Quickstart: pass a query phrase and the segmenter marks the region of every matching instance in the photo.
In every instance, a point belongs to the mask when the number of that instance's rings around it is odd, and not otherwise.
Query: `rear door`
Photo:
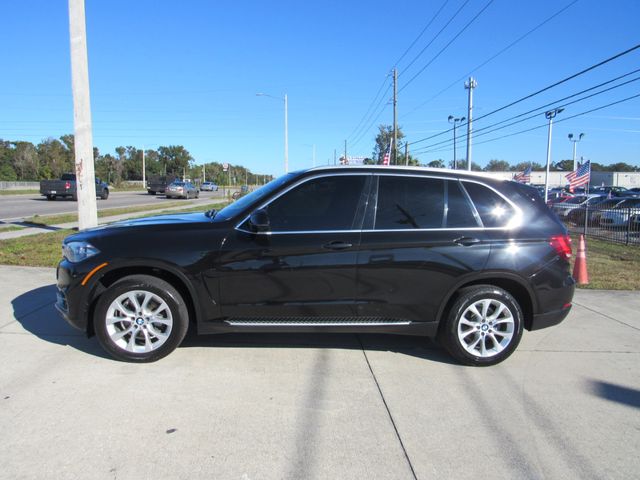
[[[357,285],[358,315],[362,317],[381,318],[392,320],[433,321],[443,300],[455,283],[464,276],[482,270],[488,258],[490,250],[478,214],[458,180],[407,174],[382,174],[375,176],[372,199],[363,230],[358,258]]]

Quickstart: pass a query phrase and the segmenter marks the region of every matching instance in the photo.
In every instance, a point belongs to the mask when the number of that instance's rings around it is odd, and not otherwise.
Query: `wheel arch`
[[[194,289],[189,280],[180,272],[172,268],[165,265],[145,265],[131,264],[109,269],[93,282],[93,286],[89,297],[87,330],[87,334],[92,337],[95,333],[93,323],[93,317],[96,305],[101,295],[110,286],[119,280],[126,277],[136,275],[147,275],[159,278],[171,284],[181,295],[186,305],[189,315],[189,321],[190,325],[196,325],[200,316],[200,312],[196,302],[197,297]]]
[[[442,320],[446,318],[451,308],[455,302],[461,290],[477,285],[488,285],[498,287],[506,291],[515,298],[523,312],[524,322],[525,329],[530,330],[532,325],[533,315],[537,312],[538,307],[535,295],[529,286],[520,278],[516,276],[501,272],[488,272],[484,274],[473,278],[468,278],[460,282],[452,288],[442,303],[438,313],[437,320],[440,328],[444,323]]]

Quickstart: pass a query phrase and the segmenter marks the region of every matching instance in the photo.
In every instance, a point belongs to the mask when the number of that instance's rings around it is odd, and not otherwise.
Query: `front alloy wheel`
[[[523,330],[523,316],[521,308],[512,295],[498,287],[487,285],[478,285],[461,290],[449,313],[448,317],[439,332],[439,339],[443,345],[455,358],[468,365],[483,366],[495,365],[508,357],[516,348],[521,338]]]
[[[158,278],[144,275],[138,275],[124,278],[112,285],[100,298],[96,307],[94,319],[94,328],[99,341],[105,350],[117,359],[136,362],[148,362],[157,360],[169,354],[180,344],[186,333],[188,322],[188,313],[182,297],[172,285]]]

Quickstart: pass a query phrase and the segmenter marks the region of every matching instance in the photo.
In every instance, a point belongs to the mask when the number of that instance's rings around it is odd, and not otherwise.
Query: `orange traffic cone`
[[[586,260],[586,250],[585,239],[583,233],[580,236],[579,244],[576,256],[576,260],[574,266],[573,275],[578,285],[585,285],[589,283]]]

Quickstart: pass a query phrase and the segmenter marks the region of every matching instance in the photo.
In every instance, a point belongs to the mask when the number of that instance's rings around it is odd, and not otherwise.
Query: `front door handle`
[[[480,243],[481,241],[480,239],[471,237],[467,237],[463,236],[454,240],[454,244],[455,243],[462,246],[471,246]]]
[[[343,250],[351,248],[353,245],[350,243],[339,241],[333,241],[323,245],[324,250],[325,249],[334,250]]]

